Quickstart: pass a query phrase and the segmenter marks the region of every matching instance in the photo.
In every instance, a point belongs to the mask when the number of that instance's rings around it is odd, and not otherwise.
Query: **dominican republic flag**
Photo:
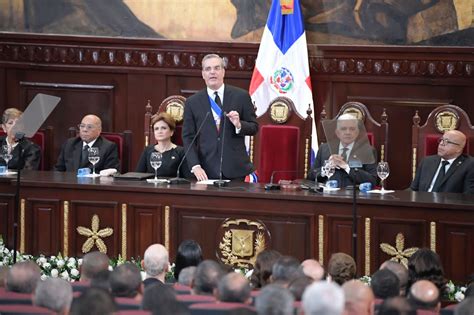
[[[309,68],[307,45],[302,15],[299,0],[273,0],[261,41],[249,89],[249,93],[257,108],[257,116],[261,116],[267,109],[270,102],[277,97],[284,96],[293,100],[299,114],[303,117],[307,116],[306,112],[309,104],[313,111],[313,118],[315,116]],[[316,128],[313,119],[312,134],[312,162],[318,147]]]

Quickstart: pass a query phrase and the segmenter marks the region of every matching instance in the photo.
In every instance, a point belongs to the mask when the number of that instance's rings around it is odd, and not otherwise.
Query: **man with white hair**
[[[302,305],[305,315],[338,315],[343,314],[345,302],[343,291],[340,286],[332,282],[327,282],[319,281],[321,282],[316,282],[307,287],[302,298]]]
[[[169,267],[169,255],[167,249],[163,245],[159,244],[154,244],[149,246],[146,250],[144,254],[144,258],[142,261],[142,266],[146,273],[146,279],[142,282],[144,282],[145,287],[155,283],[165,283],[165,277]]]
[[[335,166],[335,173],[330,179],[338,181],[338,186],[342,188],[350,185],[354,185],[354,178],[357,184],[365,182],[370,182],[374,186],[377,182],[376,159],[376,152],[374,148],[369,145],[366,135],[361,136],[359,124],[363,123],[354,116],[350,114],[344,114],[339,116],[336,123],[335,136],[327,135],[328,143],[323,143],[319,148],[313,167],[308,175],[308,179],[313,180],[317,178],[319,182],[324,182],[329,179],[321,173],[321,168],[326,160],[332,162]],[[348,165],[350,160],[359,160],[364,164],[356,171]]]
[[[70,283],[62,279],[54,278],[48,278],[43,281],[39,281],[35,291],[33,300],[35,305],[47,308],[53,311],[58,314],[64,315],[69,313],[70,308],[73,297],[73,291]]]

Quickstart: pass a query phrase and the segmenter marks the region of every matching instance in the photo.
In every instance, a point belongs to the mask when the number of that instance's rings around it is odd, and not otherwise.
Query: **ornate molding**
[[[125,204],[122,204],[122,227],[121,240],[122,244],[121,253],[123,259],[126,260],[127,258],[127,204],[123,203]]]
[[[19,249],[20,253],[24,253],[25,251],[25,239],[26,241],[25,232],[26,234],[25,225],[25,219],[26,203],[25,199],[21,199],[20,204],[20,247]]]
[[[371,234],[371,219],[366,217],[365,222],[365,275],[368,276],[371,274],[370,269],[370,261],[371,257],[370,253],[371,241],[370,232]]]
[[[324,263],[324,217],[323,215],[319,215],[318,218],[318,259],[321,265],[322,264]]]
[[[68,231],[69,233],[69,203],[68,201],[64,201],[63,206],[63,256],[69,256],[68,249],[69,251],[69,236]]]
[[[436,243],[437,245],[436,236],[436,222],[432,222],[434,221],[430,222],[430,249],[435,252],[436,252]]]
[[[164,245],[167,250],[170,251],[170,225],[169,227],[170,221],[170,206],[165,206],[164,223],[165,227],[164,234]]]

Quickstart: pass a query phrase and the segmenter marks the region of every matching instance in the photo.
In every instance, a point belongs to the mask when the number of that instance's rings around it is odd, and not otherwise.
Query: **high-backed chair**
[[[297,111],[295,106],[291,99],[284,97],[278,97],[271,102],[266,112],[261,116],[257,118],[259,125],[259,132],[251,141],[251,146],[256,150],[250,152],[250,156],[253,161],[258,173],[259,178],[259,182],[269,182],[274,173],[273,181],[276,182],[281,179],[285,179],[306,178],[310,165],[311,136],[312,120],[312,109],[308,108],[306,117],[302,117]]]
[[[388,117],[384,108],[383,111],[380,122],[378,122],[374,119],[365,105],[359,102],[351,102],[344,103],[336,116],[336,118],[343,114],[352,114],[357,118],[363,120],[364,124],[370,144],[376,148],[378,157],[381,160],[386,160],[388,149]],[[327,113],[323,107],[321,114],[321,122],[327,119]],[[323,132],[320,138],[321,138],[321,142],[326,142],[326,137]]]
[[[414,178],[417,166],[421,160],[426,156],[437,154],[438,141],[442,136],[445,131],[454,130],[458,130],[466,134],[467,140],[464,150],[465,153],[474,154],[474,128],[467,113],[461,108],[455,105],[443,105],[437,107],[429,114],[425,124],[420,126],[420,117],[417,110],[413,118],[412,135],[412,177]]]
[[[101,136],[105,138],[110,141],[114,142],[118,148],[118,156],[120,160],[121,169],[119,170],[121,173],[125,173],[132,169],[131,164],[130,166],[131,161],[132,149],[132,130],[126,130],[123,132],[101,132]],[[77,136],[77,127],[69,127],[69,138]]]
[[[178,95],[172,95],[163,100],[155,114],[153,114],[153,108],[149,99],[148,101],[145,110],[144,126],[145,134],[145,146],[148,146],[150,144],[155,143],[151,122],[153,116],[163,112],[170,114],[176,121],[176,127],[172,138],[172,142],[178,145],[182,145],[182,125],[186,98],[182,96]]]
[[[50,170],[52,166],[51,164],[53,160],[54,150],[54,146],[53,127],[49,125],[47,128],[38,130],[30,139],[31,141],[39,146],[41,150],[41,159],[40,163],[39,170]],[[6,134],[0,129],[0,137]]]

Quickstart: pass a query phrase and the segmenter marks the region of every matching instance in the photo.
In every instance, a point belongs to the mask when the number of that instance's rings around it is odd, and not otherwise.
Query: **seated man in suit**
[[[418,167],[415,177],[410,187],[414,191],[465,193],[470,194],[474,194],[474,158],[463,154],[463,150],[466,143],[466,136],[461,132],[457,130],[445,131],[443,138],[440,138],[438,146],[438,154],[426,157],[423,159]]]
[[[100,136],[101,132],[101,122],[100,118],[94,115],[86,115],[78,126],[79,130],[79,137],[71,138],[64,143],[61,149],[55,168],[58,171],[76,172],[78,169],[87,167],[92,169],[92,165],[88,160],[88,148],[95,147],[99,148],[99,154],[100,158],[95,167],[96,172],[106,169],[113,168],[118,170],[120,165],[118,157],[118,150],[116,144]]]
[[[373,185],[377,184],[376,159],[375,149],[369,145],[366,137],[360,137],[359,121],[352,114],[344,114],[339,116],[336,123],[335,136],[337,141],[328,141],[328,143],[323,143],[319,148],[313,167],[308,175],[308,179],[313,180],[317,178],[319,182],[324,182],[328,178],[321,175],[321,168],[326,160],[331,161],[336,167],[335,174],[329,179],[338,181],[338,186],[342,188],[354,184],[353,180],[354,178],[357,184],[365,182],[369,182]],[[364,165],[356,171],[349,167],[348,161],[351,160],[361,160]],[[328,140],[331,136],[327,136]]]

